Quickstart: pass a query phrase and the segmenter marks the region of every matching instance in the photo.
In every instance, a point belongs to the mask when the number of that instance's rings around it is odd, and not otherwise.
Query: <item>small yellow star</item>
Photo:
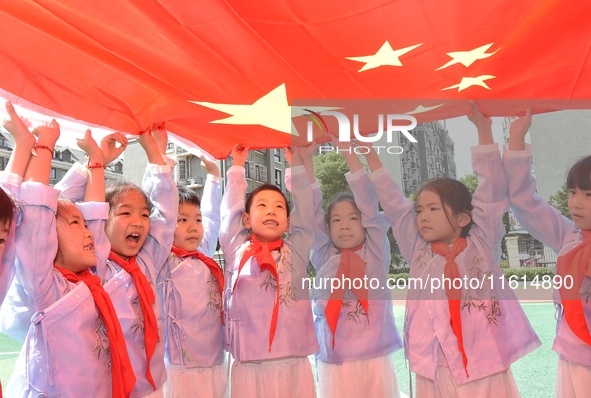
[[[410,115],[428,112],[435,109],[440,107],[444,105],[445,104],[438,104],[438,105],[427,107],[421,106],[423,105],[418,105],[414,110],[407,112],[404,113]]]
[[[453,59],[446,64],[436,69],[437,70],[443,69],[455,64],[460,63],[466,67],[470,66],[473,63],[477,60],[487,58],[495,54],[500,48],[495,51],[491,53],[485,53],[494,43],[490,43],[469,51],[462,51],[446,53]]]
[[[393,49],[387,40],[374,55],[355,57],[345,57],[348,59],[360,62],[364,62],[366,64],[357,72],[360,72],[382,66],[402,66],[402,62],[398,58],[423,44],[422,43],[393,51]]]
[[[489,90],[491,90],[484,81],[490,79],[496,78],[496,76],[488,75],[482,75],[477,77],[463,77],[460,83],[441,89],[442,90],[446,90],[451,89],[458,88],[458,92],[468,88],[475,85],[483,87]]]

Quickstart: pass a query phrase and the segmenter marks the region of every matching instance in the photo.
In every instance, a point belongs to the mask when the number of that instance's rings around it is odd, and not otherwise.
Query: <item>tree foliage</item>
[[[565,183],[561,188],[555,195],[550,196],[548,203],[560,211],[567,218],[571,219],[570,210],[569,212],[568,206],[569,190]]]
[[[314,169],[316,177],[320,183],[320,184],[323,201],[322,205],[325,209],[327,205],[337,194],[344,192],[351,192],[345,177],[345,173],[349,171],[348,166],[342,155],[338,154],[335,150],[327,153],[314,157]]]

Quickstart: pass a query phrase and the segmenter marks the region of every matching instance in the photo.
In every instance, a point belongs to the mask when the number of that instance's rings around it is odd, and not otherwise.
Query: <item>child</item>
[[[466,187],[458,181],[446,178],[437,178],[430,181],[416,193],[415,205],[404,197],[393,179],[373,151],[365,156],[372,171],[370,178],[404,257],[410,265],[410,279],[416,282],[409,285],[405,324],[405,348],[411,371],[416,373],[417,396],[485,397],[490,396],[512,397],[519,395],[509,365],[536,348],[541,344],[511,289],[501,287],[502,273],[498,264],[498,247],[504,234],[502,216],[508,209],[508,197],[498,147],[493,144],[490,118],[484,118],[474,103],[470,120],[477,126],[480,146],[472,148],[473,169],[480,180],[473,199]],[[477,284],[472,281],[484,281]]]
[[[6,300],[0,308],[0,326],[1,332],[18,341],[24,343],[30,323],[31,318],[35,311],[18,279],[14,279],[6,296]],[[65,176],[53,187],[61,191],[60,198],[70,199],[76,202],[82,201],[86,190],[89,169],[86,164],[75,162]],[[108,165],[120,155],[127,146],[127,138],[121,133],[113,133],[104,137],[100,143],[102,155],[102,164]],[[28,143],[27,150],[18,151],[18,143],[12,153],[20,152],[18,157],[28,164],[28,160],[31,155],[31,149],[36,142],[33,135],[27,134],[33,138],[33,143]],[[11,107],[13,116],[8,126],[11,130],[18,126],[27,131],[27,129],[10,104],[8,102],[7,107]],[[103,237],[102,233],[96,237]]]
[[[403,346],[394,319],[391,292],[377,287],[370,289],[365,281],[359,290],[353,287],[364,280],[379,281],[380,286],[386,286],[390,260],[390,248],[386,233],[390,226],[378,209],[378,201],[366,172],[356,154],[351,151],[351,146],[335,141],[333,136],[333,141],[348,163],[350,172],[345,175],[354,195],[341,194],[328,205],[326,219],[323,210],[319,183],[313,184],[314,204],[316,211],[316,239],[312,254],[312,263],[317,270],[316,280],[338,280],[344,285],[338,290],[327,293],[327,289],[314,288],[313,294],[315,325],[321,348],[316,356],[318,360],[319,396],[324,397],[373,396],[386,397],[398,397],[399,393],[396,375],[391,354]],[[312,154],[303,157],[307,169],[311,169]],[[345,279],[357,280],[347,286]]]
[[[312,206],[310,186],[304,170],[297,150],[292,154],[291,190],[294,203],[294,211],[290,213],[286,198],[277,186],[263,185],[256,189],[244,200],[247,187],[244,168],[249,149],[236,144],[232,152],[233,165],[227,172],[227,187],[222,202],[222,225],[220,233],[220,244],[226,258],[225,291],[224,304],[226,341],[235,361],[232,367],[232,397],[315,397],[314,383],[310,363],[307,356],[318,350],[318,344],[314,333],[311,307],[307,291],[300,291],[302,281],[307,275],[310,248],[313,244],[313,213],[307,210]],[[290,240],[281,239],[290,227]]]
[[[227,396],[227,380],[224,364],[224,351],[222,335],[222,310],[223,270],[211,257],[215,252],[220,225],[221,180],[217,166],[202,156],[202,162],[208,173],[201,202],[196,192],[186,188],[179,188],[179,211],[172,250],[166,265],[160,273],[158,280],[158,290],[162,303],[166,346],[165,359],[168,379],[164,385],[164,397],[196,397],[211,398]]]
[[[166,379],[166,371],[164,365],[164,340],[161,339],[162,325],[160,302],[155,299],[156,280],[159,272],[166,262],[172,246],[178,207],[178,191],[172,179],[171,167],[163,161],[154,136],[167,134],[161,126],[154,125],[152,132],[144,132],[138,137],[138,141],[145,151],[149,162],[143,181],[143,187],[146,193],[135,185],[123,182],[115,182],[107,188],[106,199],[110,206],[109,216],[106,226],[106,234],[111,244],[111,250],[107,267],[96,271],[106,279],[105,289],[110,295],[119,316],[137,381],[130,397],[161,397],[163,385]]]
[[[106,239],[94,239],[95,234],[104,236],[104,224],[108,210],[107,203],[88,203],[81,207],[84,213],[93,215],[93,231],[88,229],[82,212],[71,202],[58,200],[59,191],[47,186],[54,144],[59,136],[59,126],[54,120],[51,127],[36,128],[39,138],[33,149],[34,156],[29,163],[19,195],[24,205],[22,221],[16,229],[17,253],[17,276],[36,312],[31,321],[31,326],[8,387],[9,396],[52,396],[77,397],[90,391],[97,397],[128,397],[135,382],[123,334],[111,301],[101,285],[101,280],[88,270],[99,262],[105,263],[109,247]],[[84,139],[79,141],[79,145],[89,156],[89,163],[101,165],[91,168],[85,201],[100,202],[104,200],[104,183],[102,153],[87,130]],[[22,137],[31,136],[27,129],[15,128],[13,133],[17,142],[23,141]]]
[[[569,190],[568,207],[572,217],[572,221],[562,215],[560,211],[551,206],[536,193],[536,183],[531,173],[531,160],[532,152],[530,146],[525,144],[525,136],[531,123],[531,113],[528,109],[524,118],[518,119],[511,124],[508,148],[505,148],[503,160],[507,179],[512,210],[520,224],[537,239],[559,253],[554,281],[558,282],[554,291],[554,300],[557,311],[557,323],[556,336],[552,347],[559,355],[556,385],[556,397],[574,397],[589,396],[591,379],[591,338],[588,327],[591,323],[591,304],[587,298],[591,287],[591,279],[588,265],[590,257],[589,250],[591,223],[591,157],[585,157],[574,164],[569,171],[566,183]]]

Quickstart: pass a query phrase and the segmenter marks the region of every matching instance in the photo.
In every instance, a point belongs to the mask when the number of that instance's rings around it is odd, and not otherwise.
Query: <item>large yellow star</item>
[[[500,48],[495,51],[491,53],[485,53],[494,43],[490,43],[469,51],[462,51],[446,53],[453,59],[435,70],[443,69],[455,64],[460,63],[466,67],[470,66],[473,63],[477,60],[487,58],[495,54]]]
[[[423,44],[422,43],[396,50],[392,48],[388,41],[386,41],[377,52],[376,54],[367,56],[351,57],[345,57],[348,59],[360,62],[364,62],[366,64],[357,72],[360,72],[382,66],[402,66],[402,62],[398,58]]]
[[[196,104],[232,115],[226,118],[212,121],[209,123],[239,125],[260,125],[288,134],[299,135],[292,121],[292,117],[304,115],[308,113],[304,108],[316,111],[330,110],[336,108],[322,107],[293,107],[288,105],[288,101],[285,84],[282,84],[257,100],[252,104],[226,104],[197,101],[188,101]]]
[[[491,88],[483,81],[490,79],[496,78],[496,76],[488,75],[482,75],[477,77],[463,77],[460,83],[441,89],[442,90],[446,90],[451,89],[458,88],[458,92],[468,88],[475,85],[483,87],[491,91]]]

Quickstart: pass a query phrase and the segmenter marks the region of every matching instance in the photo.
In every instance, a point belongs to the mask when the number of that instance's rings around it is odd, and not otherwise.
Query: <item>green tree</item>
[[[565,184],[561,188],[555,195],[550,196],[548,203],[560,211],[567,218],[571,219],[570,212],[568,208],[568,204],[569,190]]]
[[[338,154],[335,150],[327,153],[320,155],[314,157],[314,169],[316,177],[319,181],[323,200],[322,207],[326,208],[327,204],[338,194],[342,192],[351,192],[345,177],[345,173],[349,171],[348,165],[342,155]]]

